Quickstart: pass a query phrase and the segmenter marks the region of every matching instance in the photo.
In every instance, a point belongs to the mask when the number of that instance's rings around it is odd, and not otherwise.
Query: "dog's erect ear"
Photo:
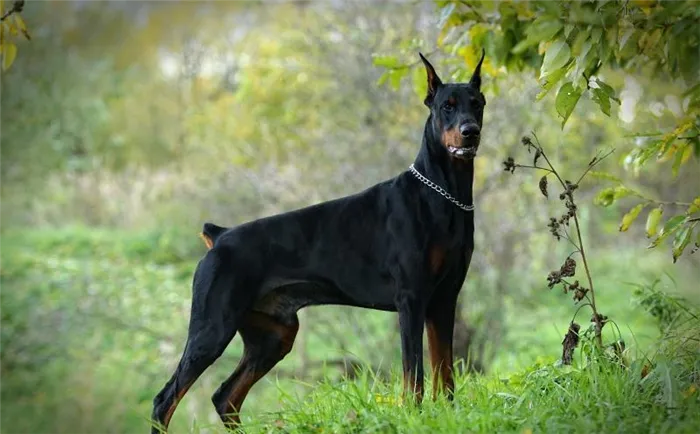
[[[472,87],[476,89],[480,89],[481,81],[481,75],[480,75],[482,63],[484,59],[485,55],[485,51],[486,50],[482,49],[482,55],[469,82],[471,86]]]
[[[419,55],[426,69],[428,86],[427,95],[424,101],[425,106],[431,106],[438,89],[442,84],[441,80],[435,71],[433,67],[425,57],[419,51]]]

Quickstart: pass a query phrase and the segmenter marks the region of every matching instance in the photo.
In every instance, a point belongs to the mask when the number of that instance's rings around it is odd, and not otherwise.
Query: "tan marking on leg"
[[[178,393],[177,393],[175,398],[173,402],[164,416],[163,425],[167,428],[177,406],[194,382],[194,381],[188,384]]]
[[[453,368],[451,364],[452,356],[452,350],[450,344],[440,340],[437,330],[432,322],[428,321],[426,325],[431,363],[433,374],[433,399],[436,399],[439,389],[443,389],[446,393],[452,393],[454,388],[453,377]]]
[[[256,350],[244,349],[244,355],[234,373],[240,372],[227,399],[227,408],[225,412],[230,426],[240,425],[240,413],[243,403],[252,387],[291,351],[299,326],[298,322],[291,324],[282,324],[264,313],[250,312],[246,318],[245,327],[255,328],[257,334],[262,330],[275,334],[280,341],[281,347],[277,353],[263,355],[269,360],[276,359],[268,368],[258,371],[252,365],[255,357],[259,357],[252,352]],[[255,345],[255,341],[247,342],[243,329],[241,334],[246,347]]]

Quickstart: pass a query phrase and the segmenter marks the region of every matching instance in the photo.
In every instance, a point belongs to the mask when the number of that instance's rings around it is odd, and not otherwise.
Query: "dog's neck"
[[[466,205],[473,205],[474,159],[463,160],[451,156],[442,144],[434,129],[431,115],[426,122],[421,148],[414,163],[415,168],[429,179],[443,188],[459,201]]]

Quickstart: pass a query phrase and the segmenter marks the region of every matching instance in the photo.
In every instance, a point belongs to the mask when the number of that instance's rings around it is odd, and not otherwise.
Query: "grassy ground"
[[[542,289],[525,296],[520,292],[506,299],[508,332],[487,376],[459,376],[455,403],[427,400],[420,411],[400,401],[400,381],[379,379],[367,371],[357,379],[342,381],[332,375],[320,383],[267,376],[251,393],[242,415],[250,432],[700,432],[700,365],[696,337],[680,345],[660,330],[658,321],[640,308],[627,281],[645,283],[671,269],[657,257],[619,250],[596,255],[591,262],[599,284],[599,302],[605,313],[616,320],[627,343],[627,369],[605,358],[585,359],[578,353],[573,369],[555,367],[561,340],[573,310],[569,297]],[[2,354],[2,433],[144,432],[153,397],[171,373],[182,346],[189,308],[191,272],[203,248],[195,236],[174,231],[133,233],[76,228],[56,230],[17,230],[2,233]],[[201,378],[176,411],[171,432],[222,432],[208,398],[234,367],[243,348],[237,338],[219,362]],[[294,371],[303,363],[301,354],[315,361],[342,354],[334,341],[310,332],[275,372]],[[693,273],[674,272],[675,284],[666,278],[664,287],[691,298],[697,296]],[[360,319],[387,333],[395,318],[390,314],[362,311]],[[362,359],[372,356],[361,352],[366,343],[358,336],[345,350]],[[386,349],[384,364],[398,369],[398,344]],[[660,298],[649,309],[670,309]],[[345,327],[339,310],[333,319]],[[616,339],[610,327],[606,340]]]
[[[317,386],[306,399],[288,398],[283,412],[266,415],[261,421],[247,424],[248,432],[306,433],[311,432],[380,432],[384,433],[545,432],[613,432],[630,433],[653,432],[700,433],[700,403],[696,389],[683,374],[685,370],[681,365],[659,364],[651,374],[642,379],[642,363],[624,369],[612,363],[599,361],[579,369],[536,365],[505,381],[492,377],[460,377],[457,383],[456,401],[452,404],[442,398],[434,402],[428,399],[419,411],[413,406],[401,404],[398,378],[393,384],[375,383],[369,375],[359,381]]]

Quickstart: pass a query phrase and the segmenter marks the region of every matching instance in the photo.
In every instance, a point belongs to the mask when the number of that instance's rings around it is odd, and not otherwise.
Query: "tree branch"
[[[4,13],[0,19],[0,21],[3,21],[8,18],[14,13],[18,13],[22,12],[24,5],[25,1],[23,0],[15,0],[12,6],[8,11]]]

